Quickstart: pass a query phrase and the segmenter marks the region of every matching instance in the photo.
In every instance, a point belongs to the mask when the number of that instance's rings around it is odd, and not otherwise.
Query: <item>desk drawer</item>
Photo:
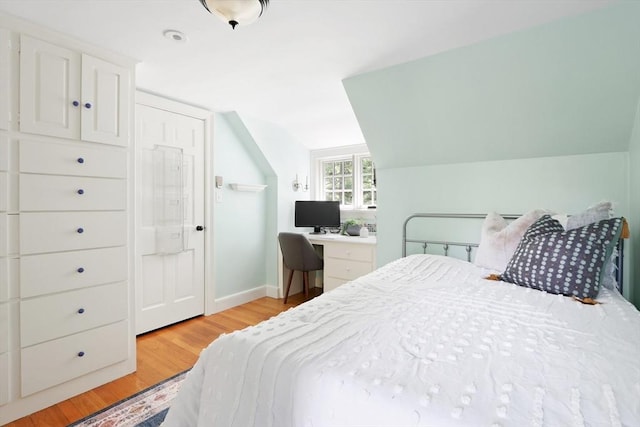
[[[128,275],[127,248],[122,247],[109,248],[23,256],[20,261],[20,293],[23,298],[82,288],[95,285],[125,281]]]
[[[104,147],[84,142],[68,144],[29,141],[21,140],[20,145],[20,172],[47,174],[123,178],[127,177],[127,154],[125,150],[116,148]]]
[[[23,397],[108,366],[124,360],[128,357],[128,333],[127,320],[117,323],[33,346],[21,350],[21,387]]]
[[[42,175],[30,174],[21,174],[19,186],[20,190],[19,202],[21,211],[80,211],[103,210],[124,210],[126,206],[126,181],[121,179],[95,178]]]
[[[49,340],[87,330],[127,318],[127,288],[126,283],[117,283],[30,299],[21,301],[20,305],[21,337],[21,347],[26,347]]]
[[[324,258],[337,258],[360,261],[372,262],[373,258],[373,246],[369,245],[355,244],[332,242],[324,245]]]
[[[126,212],[121,211],[117,212],[84,212],[20,213],[20,254],[28,254],[118,246],[124,246],[127,242],[127,223]]]
[[[372,271],[372,264],[369,262],[356,261],[333,258],[325,258],[325,265],[324,272],[330,277],[348,280],[353,280],[366,274]]]

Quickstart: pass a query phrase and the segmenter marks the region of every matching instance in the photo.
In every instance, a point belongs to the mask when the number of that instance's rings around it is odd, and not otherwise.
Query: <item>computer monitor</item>
[[[338,201],[295,201],[295,227],[314,227],[313,234],[319,234],[325,232],[321,229],[324,227],[340,227],[340,205]]]

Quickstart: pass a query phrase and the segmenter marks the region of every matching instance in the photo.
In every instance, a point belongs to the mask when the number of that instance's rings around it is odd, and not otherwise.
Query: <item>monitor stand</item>
[[[326,234],[326,230],[325,230],[321,227],[314,227],[314,231],[309,234]]]

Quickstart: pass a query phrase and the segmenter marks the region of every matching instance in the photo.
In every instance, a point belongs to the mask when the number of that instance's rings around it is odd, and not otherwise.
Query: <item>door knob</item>
[[[197,227],[196,225],[196,230],[198,231],[202,231],[206,228],[204,226],[198,225]]]

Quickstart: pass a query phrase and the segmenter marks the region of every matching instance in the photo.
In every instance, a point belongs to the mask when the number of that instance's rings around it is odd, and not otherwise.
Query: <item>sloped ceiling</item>
[[[581,15],[418,60],[346,79],[343,83],[365,138],[378,167],[383,168],[622,151],[627,151],[640,91],[640,2],[627,2]]]

